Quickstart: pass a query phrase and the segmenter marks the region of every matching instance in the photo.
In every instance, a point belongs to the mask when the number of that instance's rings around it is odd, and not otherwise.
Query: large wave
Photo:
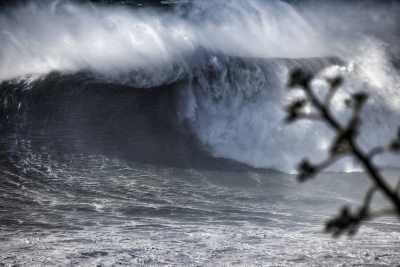
[[[83,5],[64,1],[55,1],[44,4],[34,2],[10,9],[0,15],[0,81],[14,80],[11,84],[23,81],[24,91],[34,88],[52,71],[67,75],[79,72],[88,72],[107,88],[106,84],[117,84],[127,86],[133,90],[160,87],[170,90],[168,85],[174,85],[177,100],[167,103],[173,105],[179,125],[186,125],[203,146],[214,156],[236,160],[251,166],[291,171],[302,156],[307,155],[316,160],[323,158],[332,134],[324,125],[306,122],[293,126],[283,125],[284,112],[283,107],[291,97],[285,90],[288,71],[295,67],[305,68],[321,76],[339,74],[346,77],[343,94],[338,95],[334,106],[343,121],[347,118],[342,102],[348,93],[363,89],[373,96],[364,118],[365,133],[360,139],[365,148],[381,143],[394,133],[399,120],[399,80],[395,61],[399,48],[394,44],[397,40],[398,5],[392,4],[366,5],[343,3],[335,8],[327,3],[312,3],[293,5],[278,1],[194,1],[189,5],[178,5],[173,10],[163,11],[151,9],[130,9],[120,6]],[[357,167],[349,160],[336,167],[341,170],[353,170]],[[324,90],[323,81],[317,77],[315,84],[317,90]],[[384,158],[383,163],[396,166],[398,162],[392,158]],[[362,19],[355,17],[358,11]],[[68,86],[54,87],[60,90]],[[77,86],[83,90],[88,87]]]

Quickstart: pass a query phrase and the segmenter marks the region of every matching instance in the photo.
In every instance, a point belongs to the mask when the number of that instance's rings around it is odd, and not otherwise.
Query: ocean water
[[[333,100],[332,108],[342,124],[350,117],[344,102],[352,93],[364,90],[371,96],[363,114],[362,133],[358,141],[365,151],[383,143],[395,134],[400,121],[399,68],[399,5],[393,1],[344,2],[300,1],[293,4],[282,1],[197,1],[173,4],[167,8],[127,6],[117,2],[108,5],[71,1],[28,1],[0,9],[0,266],[397,266],[400,262],[400,225],[397,218],[384,218],[365,224],[355,237],[335,239],[324,232],[324,222],[347,204],[356,209],[370,184],[356,162],[349,158],[341,161],[314,180],[300,185],[295,179],[296,164],[305,156],[319,162],[325,157],[333,134],[329,128],[317,122],[304,122],[289,126],[284,124],[284,106],[299,95],[286,89],[288,74],[293,68],[301,68],[316,74],[312,85],[320,97],[326,93],[325,77],[344,76],[345,83]],[[394,184],[399,176],[399,158],[393,155],[376,158],[385,175]],[[376,197],[376,209],[387,205],[382,197]]]
[[[323,232],[323,222],[338,212],[341,206],[347,204],[356,207],[366,187],[364,174],[325,174],[309,184],[298,185],[294,176],[268,171],[261,172],[251,171],[238,172],[184,169],[135,164],[120,160],[88,155],[73,155],[66,161],[49,160],[42,154],[30,157],[30,170],[24,174],[2,170],[1,199],[1,263],[6,266],[162,266],[395,266],[400,260],[399,245],[400,241],[399,226],[397,218],[386,218],[364,225],[356,237],[335,239]],[[394,177],[399,171],[390,171],[387,177]]]

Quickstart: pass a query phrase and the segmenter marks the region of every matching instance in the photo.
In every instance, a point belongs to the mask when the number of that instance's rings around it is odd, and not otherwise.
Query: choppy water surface
[[[41,266],[115,266],[121,265],[192,266],[214,266],[218,265],[237,266],[328,266],[356,266],[369,264],[373,266],[393,266],[400,261],[400,239],[399,226],[396,220],[388,219],[366,225],[356,237],[336,240],[322,233],[322,223],[327,215],[333,215],[341,204],[348,203],[355,205],[364,188],[357,183],[365,181],[361,174],[341,174],[324,175],[319,180],[306,185],[299,185],[292,176],[270,172],[241,172],[188,170],[132,164],[99,156],[75,155],[61,163],[44,155],[32,155],[25,163],[30,165],[29,169],[2,170],[1,193],[1,238],[0,259],[4,265]]]
[[[163,8],[133,8],[117,3],[106,5],[73,1],[32,1],[0,9],[0,266],[350,266],[397,266],[400,262],[400,224],[397,218],[385,218],[369,223],[353,238],[334,239],[323,233],[323,222],[345,204],[356,207],[368,187],[367,180],[352,159],[344,160],[316,179],[300,186],[292,174],[298,161],[306,155],[317,162],[325,157],[332,135],[331,131],[318,122],[307,122],[289,126],[284,124],[285,106],[298,95],[286,91],[288,75],[293,68],[300,68],[316,75],[313,85],[319,97],[327,93],[326,77],[343,76],[345,83],[333,100],[332,108],[340,121],[345,122],[349,115],[344,102],[354,92],[365,91],[371,96],[365,110],[359,143],[365,150],[383,144],[395,135],[400,121],[399,31],[400,5],[394,1],[267,1],[260,0],[192,1]],[[393,156],[378,158],[388,177],[394,181],[399,175],[399,158]],[[383,199],[377,199],[377,206],[383,206]]]

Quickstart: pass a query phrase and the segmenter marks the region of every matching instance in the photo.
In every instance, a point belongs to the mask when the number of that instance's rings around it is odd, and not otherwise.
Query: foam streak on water
[[[43,266],[223,266],[364,266],[393,266],[400,262],[398,219],[387,218],[367,224],[355,238],[334,240],[322,233],[322,223],[343,205],[356,207],[369,185],[363,173],[345,173],[359,168],[352,160],[342,161],[332,169],[339,172],[323,174],[310,184],[300,186],[290,174],[303,156],[319,161],[325,157],[333,133],[326,127],[316,122],[306,122],[291,126],[283,124],[284,106],[299,94],[286,92],[286,84],[289,70],[299,67],[316,74],[313,84],[318,95],[326,94],[327,85],[323,78],[341,75],[346,79],[343,87],[335,97],[332,106],[340,121],[345,122],[349,116],[344,103],[351,93],[365,89],[371,96],[363,115],[363,129],[359,141],[363,149],[382,144],[393,135],[400,120],[398,57],[398,5],[382,1],[366,4],[307,1],[293,5],[278,1],[248,0],[204,1],[198,0],[166,11],[153,9],[130,9],[119,5],[107,6],[78,4],[67,1],[38,1],[0,11],[0,265]],[[400,167],[398,157],[379,158],[385,166]],[[394,184],[399,172],[385,169],[385,174]],[[375,202],[380,208],[385,203],[378,197]]]
[[[320,159],[329,142],[330,132],[314,124],[305,123],[295,127],[285,127],[281,122],[284,116],[282,107],[288,100],[284,93],[288,72],[294,67],[310,68],[311,63],[285,64],[273,59],[280,58],[309,58],[331,56],[341,57],[347,65],[338,72],[347,79],[346,93],[362,89],[373,95],[374,103],[368,116],[367,129],[380,128],[379,132],[367,130],[370,134],[363,138],[365,144],[374,143],[394,133],[394,126],[398,118],[398,75],[392,64],[393,40],[396,34],[395,27],[398,18],[396,14],[397,6],[391,6],[390,13],[382,17],[382,12],[388,8],[380,5],[365,6],[361,9],[365,22],[354,19],[350,10],[358,10],[361,6],[338,3],[338,7],[327,4],[311,5],[297,9],[282,1],[244,1],[196,1],[188,7],[178,5],[173,11],[162,12],[149,9],[131,10],[121,7],[106,7],[57,2],[52,5],[29,4],[12,9],[0,15],[0,37],[2,44],[0,51],[0,80],[21,77],[28,75],[41,75],[54,71],[66,73],[88,70],[116,83],[147,87],[169,83],[187,77],[195,77],[184,89],[181,114],[183,120],[189,120],[189,124],[202,143],[215,155],[241,161],[253,166],[273,168],[288,171],[292,170],[299,157],[311,147],[315,148],[310,154]],[[224,60],[222,56],[270,58],[271,64],[252,63],[243,65]],[[344,9],[349,10],[341,21],[326,19],[329,7],[340,16]],[[350,170],[355,168],[351,162],[345,162],[338,170]],[[380,22],[379,26],[369,27],[366,21]],[[210,69],[215,72],[214,79],[207,75]],[[339,109],[344,95],[336,101]],[[330,22],[336,23],[336,30],[331,29]],[[224,100],[214,102],[216,94]],[[200,95],[198,90],[206,90],[206,94]],[[381,125],[389,117],[389,123]],[[200,49],[208,52],[199,54]]]

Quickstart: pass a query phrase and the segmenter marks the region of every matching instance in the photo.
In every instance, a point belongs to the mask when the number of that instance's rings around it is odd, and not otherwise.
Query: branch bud
[[[301,112],[302,108],[303,109],[307,102],[305,99],[299,99],[295,101],[288,106],[286,107],[287,117],[286,116],[285,120],[287,123],[291,123],[296,120],[300,116]]]
[[[291,71],[289,79],[288,86],[290,88],[297,87],[297,86],[301,87],[305,89],[309,88],[309,85],[312,79],[312,75],[300,69],[295,69]]]
[[[304,160],[299,164],[298,169],[299,174],[298,174],[297,178],[300,182],[304,182],[311,178],[312,178],[317,174],[318,170],[318,168],[312,164],[306,159],[302,159]]]

